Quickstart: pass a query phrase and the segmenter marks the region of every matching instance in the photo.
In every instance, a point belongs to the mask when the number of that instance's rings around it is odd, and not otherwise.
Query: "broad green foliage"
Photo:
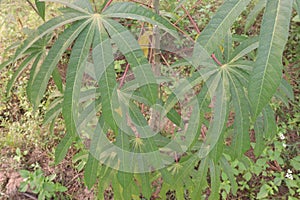
[[[175,190],[178,199],[182,199],[187,189],[192,199],[199,199],[207,186],[211,189],[210,199],[218,199],[221,185],[220,174],[226,174],[233,194],[237,193],[238,187],[229,161],[243,159],[244,153],[250,149],[250,128],[254,126],[255,138],[254,155],[259,156],[264,151],[267,142],[275,136],[276,124],[273,111],[268,104],[273,96],[283,99],[293,98],[290,87],[286,81],[282,79],[282,65],[281,58],[288,35],[290,18],[292,12],[293,0],[283,0],[257,1],[247,20],[245,31],[249,29],[254,22],[257,15],[264,9],[263,19],[259,36],[239,38],[231,32],[232,25],[252,0],[228,0],[223,3],[209,23],[196,40],[191,57],[186,57],[169,67],[188,65],[192,70],[191,76],[172,82],[170,77],[156,77],[149,62],[134,35],[118,19],[131,19],[148,23],[164,32],[178,42],[179,37],[171,23],[161,16],[138,4],[126,2],[113,3],[107,7],[108,0],[102,6],[93,5],[87,0],[70,1],[58,0],[45,0],[45,2],[55,2],[64,5],[61,15],[47,21],[23,42],[10,60],[0,65],[0,69],[18,61],[19,66],[7,86],[8,95],[15,81],[27,67],[32,66],[27,91],[28,98],[37,110],[52,76],[58,91],[45,117],[45,124],[52,122],[62,113],[65,122],[67,133],[57,146],[55,154],[55,163],[62,161],[73,142],[88,138],[86,142],[90,151],[85,168],[85,183],[91,189],[99,177],[99,199],[103,199],[103,191],[111,184],[116,199],[125,199],[136,198],[141,194],[148,200],[155,190],[152,186],[152,182],[162,178],[163,182],[160,195],[164,199],[168,190]],[[155,110],[168,119],[177,127],[172,134],[155,133],[148,125],[150,116],[143,106],[151,111]],[[131,69],[135,80],[127,81],[123,85],[117,80],[114,61],[116,54],[121,54]],[[69,47],[71,48],[66,77],[61,77],[57,65]],[[187,115],[183,107],[180,114],[176,106],[185,100],[186,91],[194,91],[186,106],[190,109]],[[170,94],[163,100],[159,86],[164,83],[170,83]],[[36,1],[39,15],[44,19],[45,14],[44,3]],[[60,29],[57,39],[52,33]],[[195,86],[201,86],[200,91],[194,92]],[[230,144],[225,144],[226,139],[230,139]],[[179,5],[183,5],[185,1],[180,0]],[[206,182],[209,174],[210,183]],[[300,1],[296,1],[297,9]],[[97,6],[97,12],[92,9]],[[203,131],[204,126],[208,131]]]
[[[254,68],[252,72],[249,87],[249,97],[251,105],[253,119],[255,119],[270,100],[276,91],[281,82],[282,74],[282,59],[281,59],[285,44],[286,44],[288,36],[289,24],[292,8],[293,0],[276,0],[274,1],[268,1],[265,11],[262,24],[259,43],[258,53]]]

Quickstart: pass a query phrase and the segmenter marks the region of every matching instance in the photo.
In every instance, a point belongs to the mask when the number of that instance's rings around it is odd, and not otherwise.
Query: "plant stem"
[[[102,12],[111,4],[113,0],[109,0],[106,4],[102,10]]]
[[[182,8],[186,13],[190,21],[199,35],[201,32],[198,26],[194,20],[191,16],[188,10],[182,5],[181,8],[182,6]]]
[[[220,66],[222,66],[222,63],[216,58],[215,54],[212,54],[211,56],[216,63]]]

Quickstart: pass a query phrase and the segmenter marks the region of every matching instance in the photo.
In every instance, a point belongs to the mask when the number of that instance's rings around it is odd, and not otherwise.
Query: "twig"
[[[182,8],[186,13],[190,21],[199,35],[201,32],[198,26],[194,20],[191,16],[188,10],[182,5],[181,8],[182,6]]]

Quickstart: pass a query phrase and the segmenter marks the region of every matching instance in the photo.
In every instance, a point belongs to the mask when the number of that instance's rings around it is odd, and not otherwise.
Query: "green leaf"
[[[230,165],[225,157],[226,156],[222,156],[220,160],[220,164],[223,171],[224,169],[224,171],[228,177],[229,180],[231,184],[231,188],[233,195],[237,195],[238,185],[235,179],[233,169]]]
[[[132,68],[136,80],[138,84],[145,85],[140,89],[145,98],[149,100],[153,104],[157,102],[158,96],[158,89],[156,84],[156,80],[152,71],[151,65],[150,65],[145,57],[143,52],[140,47],[140,46],[131,33],[121,25],[115,21],[110,19],[104,19],[104,25],[106,29],[111,37],[111,39],[115,42],[119,49],[125,56],[128,62]]]
[[[107,8],[102,14],[107,17],[118,18],[124,18],[135,19],[141,21],[147,22],[153,25],[156,25],[167,32],[168,32],[174,36],[177,36],[174,26],[167,20],[164,18],[148,9],[147,9],[140,5],[130,2],[116,2]]]
[[[29,36],[17,50],[14,56],[14,61],[15,61],[24,56],[24,54],[34,43],[42,38],[46,35],[53,32],[56,29],[64,25],[77,21],[90,17],[85,15],[79,14],[75,12],[76,13],[68,13],[64,15],[56,17],[46,22],[37,29],[33,34]]]
[[[190,176],[194,170],[195,165],[197,164],[198,158],[196,155],[192,155],[188,160],[181,163],[182,167],[181,167],[179,172],[175,175],[177,176],[173,176],[173,181],[172,186],[175,187],[180,187],[180,186],[185,184],[190,178]],[[167,173],[168,176],[171,176],[171,173]],[[164,178],[167,179],[167,177]]]
[[[119,171],[117,173],[117,177],[118,181],[122,187],[124,189],[122,190],[130,189],[131,186],[133,182],[134,178],[133,174],[131,173]],[[129,193],[131,192],[127,190],[128,194]]]
[[[28,99],[30,99],[31,95],[33,80],[34,76],[36,73],[36,72],[39,68],[44,59],[45,55],[46,54],[40,54],[35,60],[31,67],[30,72],[30,77],[27,84],[26,91]]]
[[[45,3],[43,2],[38,1],[40,0],[35,0],[35,2],[39,16],[45,21]]]
[[[116,134],[118,129],[113,116],[114,109],[112,107],[112,96],[113,92],[116,88],[117,84],[115,77],[116,77],[114,67],[114,60],[113,53],[110,40],[107,34],[101,26],[100,27],[100,21],[95,31],[95,35],[93,44],[93,48],[92,55],[94,64],[96,80],[98,81],[99,88],[98,90],[103,98],[101,99],[102,103],[102,110],[103,118],[105,121],[111,128]]]
[[[207,131],[205,140],[201,146],[200,151],[199,149],[198,155],[201,159],[202,158],[206,157],[213,148],[214,148],[218,141],[223,131],[227,118],[228,112],[229,90],[228,92],[229,84],[228,79],[226,75],[226,74],[221,71],[216,76],[212,77],[214,80],[210,82],[210,81],[206,83],[211,87],[215,87],[216,84],[218,84],[216,89],[214,93],[211,93],[212,97],[216,97],[215,100],[213,108],[213,119],[210,124],[208,131]],[[221,78],[221,74],[222,72],[222,76]]]
[[[207,157],[202,160],[201,161],[198,171],[196,171],[193,177],[195,188],[192,192],[191,190],[191,199],[198,199],[199,195],[200,193],[201,195],[203,191],[202,191],[205,187],[207,183],[207,176],[209,160],[211,160]]]
[[[264,124],[263,116],[259,116],[256,121],[254,126],[255,136],[255,141],[254,154],[256,157],[260,156],[266,147],[264,137]]]
[[[50,106],[45,114],[43,122],[43,125],[46,125],[47,124],[56,118],[62,110],[62,100],[64,100],[60,98],[56,100],[51,103],[51,106]]]
[[[91,154],[89,154],[87,162],[84,169],[84,181],[88,188],[89,189],[91,189],[95,183],[97,179],[97,174],[99,163],[99,161]]]
[[[14,83],[15,83],[18,78],[21,74],[28,66],[31,62],[37,58],[41,57],[40,56],[39,54],[35,55],[37,54],[33,54],[29,56],[19,65],[19,66],[15,72],[12,77],[9,81],[6,87],[6,92],[8,97],[9,96]]]
[[[198,119],[198,121],[196,120],[192,120],[190,121],[188,126],[187,133],[196,131],[196,133],[194,136],[194,141],[190,144],[189,149],[190,150],[194,147],[197,142],[201,132],[201,127],[204,121],[205,110],[209,105],[209,101],[207,100],[209,97],[209,93],[207,87],[204,85],[202,89],[198,95],[197,96],[198,105],[194,105],[197,106],[193,110],[191,117],[191,119]],[[200,116],[195,116],[195,114],[197,114]]]
[[[266,199],[264,198],[268,197],[269,193],[269,186],[267,184],[263,184],[265,185],[261,185],[263,186],[261,187],[259,192],[256,197],[258,199]]]
[[[89,2],[90,1],[85,0],[77,1],[79,0],[73,1],[71,4],[69,1],[63,0],[40,0],[46,2],[50,2],[59,3],[66,6],[67,7],[79,12],[83,14],[85,14],[89,15],[93,13],[91,5]]]
[[[136,174],[135,178],[136,178],[141,186],[142,190],[142,191],[143,197],[144,195],[147,199],[151,199],[150,198],[152,194],[152,188],[150,178],[150,174],[148,173],[139,173],[141,174]]]
[[[62,112],[65,122],[67,131],[72,135],[76,135],[77,118],[78,110],[78,101],[79,103],[81,85],[83,76],[85,63],[89,54],[94,35],[94,25],[90,24],[80,33],[75,43],[70,57],[66,78],[66,86],[63,104],[63,108]]]
[[[57,67],[55,68],[54,69],[52,73],[52,77],[54,81],[55,84],[60,92],[63,93],[63,84],[61,76]]]
[[[280,83],[282,75],[282,55],[285,45],[287,41],[289,30],[289,25],[292,8],[293,0],[273,0],[267,2],[262,24],[261,29],[257,59],[251,76],[249,87],[249,99],[251,104],[252,110],[252,116],[254,121],[259,114],[274,94]]]
[[[211,193],[209,197],[209,200],[212,200],[219,199],[219,191],[221,183],[220,178],[220,167],[212,160],[210,160],[209,163],[210,172],[211,188]]]
[[[276,136],[277,130],[276,120],[275,119],[274,112],[270,106],[268,105],[264,108],[263,112],[264,126],[264,136],[267,140],[271,140]]]
[[[293,101],[295,99],[294,94],[293,87],[283,78],[279,87],[276,93],[275,92],[275,97],[281,100],[285,105],[285,106],[289,107],[290,106],[289,104],[289,100]]]
[[[171,109],[167,114],[167,118],[175,124],[180,127],[182,123],[182,119],[180,115],[175,109]]]
[[[230,56],[229,60],[231,61],[228,63],[232,63],[238,60],[254,50],[259,47],[258,37],[252,37],[248,39],[243,41],[234,51]]]
[[[88,21],[83,21],[74,24],[69,28],[64,31],[59,37],[52,47],[48,53],[47,57],[45,59],[37,72],[33,77],[33,81],[29,98],[30,100],[34,105],[36,108],[39,104],[39,103],[43,96],[47,86],[50,77],[57,64],[61,58],[62,55],[65,51],[72,43],[77,37],[80,33],[87,25]]]
[[[258,15],[259,15],[266,5],[267,1],[268,0],[259,0],[256,4],[254,8],[251,11],[246,20],[245,27],[245,31],[246,33],[253,24],[256,20]]]
[[[72,133],[67,133],[57,146],[55,150],[55,163],[56,165],[60,163],[64,158],[66,155],[68,151],[68,150],[72,144],[75,139],[75,138]]]
[[[291,164],[294,168],[295,169],[299,169],[300,167],[300,156],[297,156],[293,158],[290,162]]]
[[[234,135],[233,137],[231,146],[233,151],[233,156],[232,154],[233,159],[241,157],[250,147],[250,140],[249,127],[250,123],[249,114],[249,103],[243,88],[241,82],[235,78],[236,77],[231,75],[233,74],[228,73],[228,77],[230,78],[230,85],[232,97],[232,101],[235,113],[234,128]]]
[[[224,47],[224,56],[226,64],[228,61],[229,63],[230,57],[231,53],[232,55],[233,48],[233,44],[231,30],[229,30],[225,38]]]
[[[221,45],[222,41],[226,36],[230,28],[235,21],[236,19],[242,12],[246,7],[249,4],[250,0],[229,0],[224,2],[224,3],[218,10],[214,16],[210,21],[209,23],[197,39],[196,42],[203,46],[207,51],[210,55],[211,54]]]

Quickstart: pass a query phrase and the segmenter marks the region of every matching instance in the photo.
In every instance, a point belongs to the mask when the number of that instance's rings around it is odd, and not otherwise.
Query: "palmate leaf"
[[[17,70],[15,72],[12,77],[9,81],[6,87],[6,92],[8,97],[9,96],[14,83],[15,83],[18,78],[24,70],[28,67],[29,63],[30,63],[37,58],[39,58],[41,54],[39,55],[40,54],[35,55],[37,54],[33,54],[29,56],[25,59],[24,60],[19,66]]]
[[[232,97],[232,101],[235,112],[234,131],[234,135],[232,141],[231,148],[232,146],[232,155],[233,159],[238,158],[244,154],[250,147],[250,140],[249,129],[250,121],[249,116],[250,112],[249,108],[249,104],[248,100],[244,91],[243,84],[233,75],[229,73],[228,72],[228,76],[230,80],[230,85]]]
[[[37,71],[37,73],[32,76],[33,81],[32,84],[30,96],[28,96],[30,100],[34,105],[36,107],[38,106],[41,98],[42,98],[47,86],[50,77],[57,64],[61,58],[62,55],[65,51],[77,37],[80,33],[87,25],[89,22],[88,20],[86,21],[81,21],[72,25],[71,27],[65,30],[54,44],[48,53],[47,57],[45,59],[40,67]]]
[[[67,154],[68,150],[76,138],[72,133],[68,132],[63,138],[57,146],[55,150],[55,164],[57,164],[61,162]]]
[[[259,44],[258,39],[258,37],[252,37],[248,39],[243,41],[232,53],[230,56],[229,61],[230,59],[229,64],[232,63],[233,63],[242,58],[249,53],[258,48]]]
[[[280,83],[282,74],[282,61],[281,59],[284,48],[287,41],[289,27],[289,23],[291,14],[293,0],[273,0],[267,2],[262,24],[261,29],[257,59],[252,73],[248,90],[252,111],[252,117],[254,121],[259,114],[274,94]]]
[[[29,36],[17,50],[14,56],[14,61],[15,61],[24,56],[24,54],[34,43],[42,38],[46,35],[53,32],[56,29],[66,24],[67,24],[83,19],[88,18],[89,16],[74,12],[72,13],[68,13],[64,15],[56,17],[46,22],[37,29],[33,34]]]
[[[207,176],[209,165],[209,161],[211,160],[207,157],[203,158],[205,159],[202,159],[198,170],[196,171],[195,172],[193,176],[194,188],[195,186],[194,190],[191,191],[191,199],[197,199],[199,198],[199,194],[201,194],[203,189],[207,186]]]
[[[62,110],[62,106],[63,98],[58,98],[56,99],[52,102],[51,103],[46,113],[45,114],[43,122],[43,125],[47,125],[45,124],[49,123],[55,119],[60,114]]]
[[[116,88],[117,84],[115,77],[114,64],[114,60],[113,53],[110,40],[107,33],[106,33],[102,24],[99,20],[97,23],[93,45],[92,55],[94,63],[96,80],[98,81],[99,89],[98,89],[102,97],[102,110],[103,118],[105,121],[116,134],[118,129],[113,116],[114,109],[112,107],[112,96],[113,92]]]
[[[225,156],[223,155],[220,160],[220,165],[222,169],[226,174],[227,175],[229,180],[231,184],[231,190],[234,196],[235,195],[236,195],[238,189],[238,185],[236,181],[234,175],[234,171],[232,170],[234,170],[230,165]]]
[[[90,190],[95,183],[97,179],[97,175],[99,166],[99,160],[98,160],[91,154],[89,154],[87,163],[86,163],[84,171],[84,182]]]
[[[142,85],[141,91],[146,99],[148,99],[151,104],[154,104],[158,98],[158,91],[156,83],[156,80],[152,71],[151,66],[148,61],[144,56],[144,54],[140,47],[138,43],[130,32],[121,25],[113,20],[109,19],[104,19],[104,25],[106,29],[111,37],[111,39],[115,42],[119,49],[125,56],[128,62],[132,68],[137,82]]]
[[[103,13],[104,17],[135,19],[141,21],[147,22],[153,25],[157,25],[158,26],[162,29],[176,37],[177,37],[177,34],[173,25],[164,18],[156,14],[140,5],[134,3],[128,2],[117,2],[108,7]]]
[[[202,32],[199,37],[198,37],[196,42],[203,46],[207,51],[210,55],[211,54],[221,45],[222,41],[226,36],[230,28],[236,19],[242,12],[244,10],[251,0],[228,0],[224,2],[224,3],[218,10],[214,16],[206,27]]]
[[[210,94],[214,97],[216,97],[213,108],[213,119],[211,120],[209,128],[206,134],[206,137],[198,153],[198,157],[202,158],[206,157],[215,146],[217,143],[224,129],[228,114],[229,91],[228,90],[229,86],[229,82],[226,74],[222,71],[221,71],[214,76],[212,81],[208,80],[207,85],[208,83],[208,87],[216,87],[217,84],[217,88],[216,88],[214,93]]]
[[[67,131],[73,135],[76,135],[76,119],[78,112],[78,106],[81,84],[82,79],[84,71],[84,66],[86,62],[94,36],[95,24],[89,24],[79,35],[75,43],[73,48],[68,66],[66,81],[66,87],[64,96],[63,109],[62,111],[66,125]]]

